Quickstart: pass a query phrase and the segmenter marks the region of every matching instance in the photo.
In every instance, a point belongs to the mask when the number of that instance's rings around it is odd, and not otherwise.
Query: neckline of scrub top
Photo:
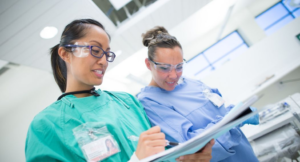
[[[74,99],[74,98],[77,99],[85,99],[90,97],[94,97],[92,96],[96,97],[96,96],[92,95],[84,97],[77,97],[73,94],[68,94],[70,95],[64,96],[66,97]],[[95,90],[100,96],[98,96],[99,98],[101,96],[102,92],[101,89],[97,89],[99,90]]]
[[[185,78],[181,77],[183,78],[178,79],[180,80],[180,83],[179,83],[175,86],[174,90],[170,91],[168,91],[162,88],[153,86],[147,86],[141,89],[141,92],[148,90],[152,90],[162,92],[171,93],[176,91],[181,87],[186,84],[186,82]]]
[[[98,88],[97,93],[101,96],[95,96],[93,95],[85,97],[78,98],[74,95],[73,94],[65,96],[65,97],[61,99],[66,100],[73,106],[71,106],[72,108],[75,104],[76,108],[77,106],[82,107],[86,107],[84,108],[85,110],[94,109],[96,107],[100,107],[107,104],[110,100],[107,95],[106,96],[104,92],[99,89]]]

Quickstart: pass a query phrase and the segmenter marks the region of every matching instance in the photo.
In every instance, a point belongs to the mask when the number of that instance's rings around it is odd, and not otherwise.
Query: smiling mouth
[[[103,71],[101,70],[94,70],[96,73],[101,75],[102,73],[103,75]]]
[[[174,82],[165,82],[169,85],[174,85],[178,82],[176,81],[172,81]]]
[[[92,70],[94,73],[98,78],[102,78],[104,74],[104,70]]]

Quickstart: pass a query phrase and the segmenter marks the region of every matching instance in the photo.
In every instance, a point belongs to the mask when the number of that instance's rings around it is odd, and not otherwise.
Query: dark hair
[[[108,140],[112,145],[113,148],[115,148],[115,146],[113,142],[109,139],[106,139],[105,141],[105,145],[106,144]],[[106,145],[108,151],[110,151],[110,148]]]
[[[152,60],[154,59],[155,53],[157,47],[165,48],[169,48],[180,47],[182,50],[182,48],[181,44],[177,41],[176,37],[170,35],[166,29],[164,27],[160,26],[157,26],[153,28],[142,34],[143,39],[142,42],[144,46],[148,47],[148,58]]]
[[[66,63],[61,58],[58,54],[58,51],[59,47],[66,46],[64,45],[75,43],[74,41],[83,37],[86,35],[86,29],[90,28],[92,24],[101,28],[105,31],[105,29],[103,25],[99,22],[95,20],[91,19],[81,19],[79,20],[75,20],[68,24],[65,28],[61,36],[61,38],[60,43],[51,48],[51,64],[55,80],[59,87],[61,91],[61,92],[65,92],[66,89],[67,73]],[[110,40],[110,38],[109,34],[107,34],[109,38]]]

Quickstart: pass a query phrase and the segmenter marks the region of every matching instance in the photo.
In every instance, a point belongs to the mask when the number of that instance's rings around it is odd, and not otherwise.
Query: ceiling
[[[51,72],[50,58],[49,49],[59,42],[61,33],[66,25],[74,19],[85,18],[92,18],[101,22],[105,27],[112,37],[111,44],[112,51],[122,51],[122,54],[118,56],[113,63],[110,63],[104,84],[100,85],[108,90],[121,90],[130,89],[130,92],[134,94],[151,79],[151,75],[144,65],[144,60],[147,56],[147,49],[142,46],[142,41],[141,34],[153,27],[159,25],[163,26],[180,41],[184,51],[187,60],[198,53],[184,50],[189,49],[189,44],[196,42],[196,40],[208,34],[212,37],[217,34],[211,34],[211,31],[218,31],[222,37],[227,33],[222,31],[222,27],[225,26],[230,16],[238,13],[247,7],[256,16],[278,0],[187,0],[159,0],[146,7],[142,7],[127,19],[117,26],[96,6],[101,5],[101,0],[55,0],[50,1],[44,0],[29,0],[25,1],[15,0],[0,0],[0,18],[1,22],[0,27],[0,68],[5,65],[7,61],[14,64],[31,67],[48,72]],[[54,26],[58,28],[58,33],[53,39],[42,39],[39,35],[40,31],[47,26]],[[4,69],[0,73],[0,75],[8,70]],[[97,5],[93,2],[97,1]],[[217,42],[217,35],[215,40]],[[231,12],[228,11],[232,8]]]
[[[75,1],[69,0],[28,0],[24,1],[20,0],[1,0],[0,11],[0,18],[1,22],[0,27],[0,59],[6,61],[49,71],[51,71],[49,49],[58,43],[63,29],[68,23],[75,19],[86,17],[96,19],[106,25],[110,32],[114,32],[116,28],[108,18],[96,7],[92,1],[86,0],[79,0]],[[42,39],[39,35],[40,31],[47,26],[54,26],[58,28],[58,33],[53,39]]]
[[[137,12],[142,8],[147,7],[156,1],[158,0],[121,0],[123,1],[117,0],[113,0],[114,3],[111,3],[112,0],[93,0],[94,3],[100,8],[102,12],[106,14],[113,23],[117,26],[121,25],[122,22],[126,20],[131,18],[131,16]],[[113,4],[117,2],[121,2],[123,3],[116,6],[115,5],[117,4]]]
[[[0,18],[1,22],[0,27],[0,59],[9,62],[29,66],[51,72],[49,49],[58,43],[62,32],[65,26],[74,19],[83,18],[92,18],[97,20],[104,24],[106,29],[112,36],[111,46],[114,51],[122,51],[122,53],[109,68],[108,70],[115,66],[123,60],[142,48],[141,38],[141,34],[147,30],[157,25],[165,26],[167,29],[171,29],[179,24],[184,20],[210,2],[212,0],[160,0],[155,2],[147,7],[143,7],[128,19],[124,21],[117,28],[113,23],[91,0],[50,0],[28,0],[24,1],[18,0],[1,0],[0,11]],[[40,31],[47,26],[54,26],[58,28],[58,33],[53,39],[42,39],[39,35]]]

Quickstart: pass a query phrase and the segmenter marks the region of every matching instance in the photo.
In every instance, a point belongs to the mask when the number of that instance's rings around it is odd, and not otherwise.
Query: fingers
[[[159,133],[158,133],[147,135],[147,138],[152,139],[165,139],[165,134],[161,132]]]
[[[163,147],[159,146],[154,146],[156,147],[151,146],[153,147],[146,147],[146,152],[151,154],[147,154],[149,155],[153,155],[156,154],[165,150],[164,145]]]
[[[150,140],[152,141],[148,140],[146,142],[145,140],[143,144],[145,145],[143,146],[149,146],[153,147],[164,146],[162,147],[166,146],[166,141],[164,140]]]
[[[212,148],[215,142],[215,141],[213,138],[201,151],[194,154],[186,155],[180,157],[175,160],[185,162],[199,161],[204,162],[209,162],[212,157],[211,152],[212,154]]]
[[[163,143],[166,143],[165,139],[165,134],[161,132],[157,133],[147,134],[150,132],[145,132],[140,135],[140,140],[143,141],[147,141],[160,140],[164,140],[165,142]]]
[[[151,128],[148,130],[142,133],[141,133],[136,151],[136,156],[140,159],[142,159],[149,156],[160,152],[165,150],[166,142],[164,133],[160,132],[161,131],[160,127],[156,126],[152,128]]]
[[[146,131],[144,133],[148,135],[156,133],[160,133],[161,131],[161,130],[159,126],[155,126]]]
[[[215,140],[213,138],[203,149],[201,152],[211,152],[212,150],[213,145],[215,144]]]
[[[209,162],[212,157],[210,153],[204,153],[200,152],[202,153],[198,153],[187,155],[182,156],[176,159],[177,161],[186,162],[198,161],[205,162]]]

